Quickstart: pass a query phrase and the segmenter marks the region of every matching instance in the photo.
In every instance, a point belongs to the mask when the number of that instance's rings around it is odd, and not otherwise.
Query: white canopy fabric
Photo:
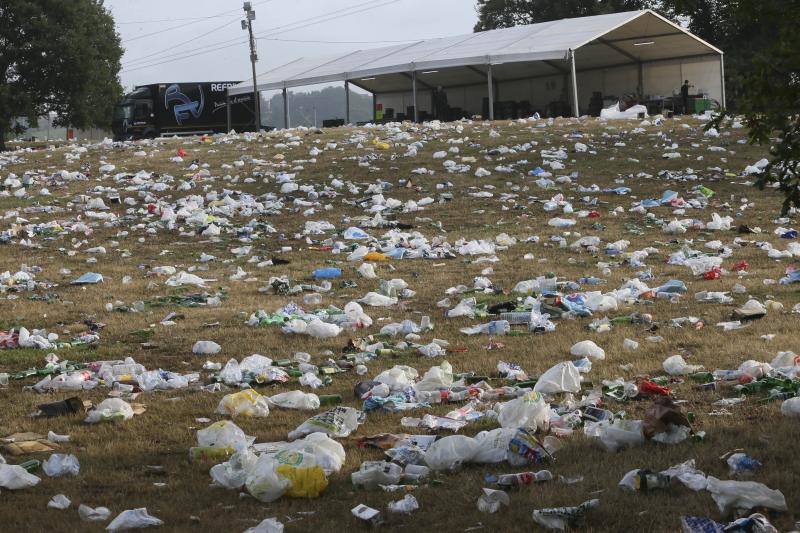
[[[451,69],[454,76],[465,77],[462,67],[568,60],[570,51],[575,52],[578,69],[599,68],[634,62],[645,62],[723,53],[716,48],[651,10],[643,10],[588,17],[567,19],[451,37],[425,40],[407,44],[356,51],[334,57],[299,58],[257,75],[257,90],[264,91],[324,83],[351,81],[363,88],[377,92],[383,89],[389,75],[406,75],[411,72],[424,73],[441,69]],[[229,89],[229,95],[252,93],[252,82],[244,82]],[[494,76],[499,82],[501,69],[495,69]],[[440,79],[437,84],[447,86],[448,79]]]

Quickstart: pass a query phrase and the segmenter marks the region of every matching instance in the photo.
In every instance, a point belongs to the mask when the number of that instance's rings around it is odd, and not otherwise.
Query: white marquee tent
[[[342,81],[373,93],[376,99],[403,109],[413,109],[413,119],[417,121],[421,111],[432,105],[432,92],[438,87],[444,88],[452,102],[478,114],[481,100],[490,120],[494,118],[494,102],[500,99],[525,99],[538,103],[559,98],[568,103],[575,117],[581,113],[581,102],[587,102],[593,91],[615,94],[629,92],[641,95],[672,95],[686,78],[700,91],[724,105],[725,96],[723,52],[651,10],[645,10],[588,17],[567,19],[459,36],[424,40],[407,44],[356,51],[339,56],[295,59],[257,76],[257,91],[283,90],[285,119],[288,126],[288,88]],[[229,96],[253,92],[253,83],[244,82],[229,89]],[[349,123],[349,105],[348,101],[346,116]]]

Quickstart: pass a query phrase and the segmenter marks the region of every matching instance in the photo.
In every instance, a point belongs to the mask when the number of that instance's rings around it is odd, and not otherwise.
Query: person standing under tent
[[[689,114],[689,91],[690,87],[695,87],[692,85],[690,85],[689,80],[685,80],[683,85],[681,87],[681,95],[683,107],[683,114]]]

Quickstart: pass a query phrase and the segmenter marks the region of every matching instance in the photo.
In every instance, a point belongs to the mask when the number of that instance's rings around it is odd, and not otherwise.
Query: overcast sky
[[[254,23],[255,34],[264,36],[258,40],[258,73],[296,58],[322,56],[422,39],[470,33],[476,21],[475,0],[252,0],[257,17]],[[135,85],[160,82],[244,80],[251,76],[246,32],[239,25],[243,14],[241,0],[106,0],[105,4],[113,14],[125,49],[120,77],[125,90]]]

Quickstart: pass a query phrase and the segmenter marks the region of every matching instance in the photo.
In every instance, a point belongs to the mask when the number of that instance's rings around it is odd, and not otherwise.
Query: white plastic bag
[[[785,496],[778,490],[774,490],[761,483],[749,481],[720,480],[712,476],[708,476],[707,490],[710,492],[720,511],[724,516],[737,509],[749,510],[755,507],[763,507],[779,511],[787,511]]]
[[[479,451],[479,443],[473,438],[461,435],[453,435],[444,437],[434,442],[425,453],[425,462],[433,471],[450,470],[455,470],[459,468],[464,464],[472,461]]]
[[[344,464],[346,457],[344,447],[338,442],[334,440],[324,433],[312,433],[301,439],[296,440],[290,443],[286,443],[283,449],[300,451],[305,454],[313,457],[317,465],[322,468],[326,476],[332,473],[340,471]]]
[[[616,420],[612,422],[604,421],[593,423],[589,422],[584,426],[584,430],[587,436],[593,437],[597,438],[608,451],[615,452],[625,447],[635,446],[644,443],[643,424],[641,420]]]
[[[581,388],[581,381],[580,374],[578,370],[571,361],[559,363],[548,370],[540,377],[534,387],[534,391],[546,394],[555,394],[565,392],[578,393]]]
[[[374,307],[384,307],[393,305],[397,304],[398,300],[396,297],[385,296],[375,292],[369,292],[363,297],[357,301],[364,304]]]
[[[213,355],[219,353],[221,350],[221,346],[215,342],[211,341],[198,341],[193,345],[192,352],[196,355]]]
[[[685,375],[697,372],[703,368],[701,365],[688,365],[681,355],[674,355],[667,358],[662,364],[664,371],[671,375]]]
[[[51,477],[58,477],[68,475],[77,476],[80,471],[80,465],[78,459],[73,455],[53,453],[47,460],[42,463],[42,468],[45,474]]]
[[[377,277],[373,263],[364,263],[358,268],[358,272],[359,272],[361,276],[367,279],[376,279]]]
[[[133,417],[134,414],[131,405],[119,398],[106,398],[92,410],[88,414],[84,422],[89,423],[94,423],[111,420],[127,420]]]
[[[523,428],[535,431],[539,429],[546,430],[548,423],[549,405],[544,399],[541,393],[535,392],[528,392],[522,396],[501,404],[498,420],[502,427],[512,429]]]
[[[52,509],[63,510],[67,509],[71,505],[71,501],[63,494],[59,494],[52,497],[50,501],[48,502],[47,507]]]
[[[247,448],[254,439],[247,436],[242,429],[238,427],[235,423],[226,420],[217,422],[203,429],[197,431],[197,438],[198,446],[202,447],[225,448],[231,448],[237,451]]]
[[[258,459],[256,455],[246,449],[233,454],[228,461],[218,464],[212,466],[209,472],[214,484],[230,490],[236,490],[241,488],[245,484],[248,473],[255,465]]]
[[[124,511],[117,516],[105,529],[109,531],[121,531],[131,529],[146,528],[152,526],[158,526],[163,525],[163,521],[153,516],[149,515],[146,508],[138,508]]]
[[[781,415],[792,418],[800,418],[800,397],[794,397],[786,400],[782,403],[781,408]]]
[[[507,457],[509,443],[517,432],[517,428],[508,428],[502,427],[489,431],[482,431],[475,436],[479,449],[473,460],[474,463],[483,464],[488,464],[499,463],[505,461]]]
[[[403,513],[408,514],[415,510],[419,509],[419,504],[416,498],[410,494],[406,494],[404,498],[400,500],[391,502],[387,505],[388,511],[396,513]]]
[[[570,350],[570,354],[577,357],[587,357],[594,360],[605,360],[605,351],[594,342],[590,340],[584,340],[573,345]]]
[[[91,522],[104,521],[108,519],[110,515],[110,510],[105,507],[92,508],[84,504],[81,504],[78,509],[78,514],[83,521]]]
[[[38,484],[41,480],[40,478],[27,472],[24,468],[18,465],[0,464],[0,488],[5,488],[11,490],[18,490],[32,487]]]
[[[258,500],[267,503],[272,502],[278,499],[287,491],[291,484],[289,480],[275,471],[279,464],[274,458],[265,454],[260,456],[255,464],[249,472],[246,478],[245,484],[249,493]]]
[[[318,396],[313,393],[307,393],[297,390],[277,394],[268,398],[271,405],[287,409],[310,410],[317,410],[320,406],[320,401]]]
[[[478,510],[485,513],[495,513],[503,506],[510,506],[510,497],[506,491],[487,488],[482,488],[483,492],[479,498],[477,504]]]
[[[336,337],[343,330],[338,325],[324,322],[318,319],[314,319],[309,322],[306,327],[306,333],[311,336],[318,339],[326,339]]]
[[[237,360],[232,358],[226,364],[219,374],[220,379],[227,385],[235,386],[241,382],[243,378],[242,370]]]
[[[259,523],[257,526],[248,529],[243,533],[283,533],[284,529],[284,525],[275,518],[268,518]]]

